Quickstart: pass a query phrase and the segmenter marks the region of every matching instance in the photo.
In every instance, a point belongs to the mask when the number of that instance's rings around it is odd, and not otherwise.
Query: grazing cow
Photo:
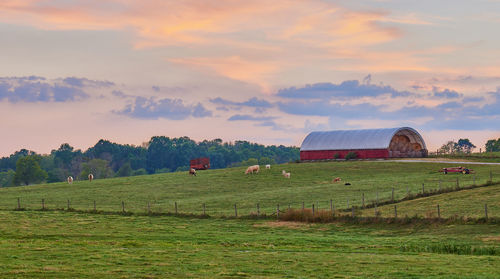
[[[68,184],[72,184],[73,182],[73,177],[72,176],[68,176],[67,180]]]
[[[334,178],[332,182],[334,183],[342,181],[341,180],[341,178],[339,177],[335,177],[337,178]]]
[[[192,168],[190,168],[189,173],[191,175],[196,176],[196,170]]]
[[[89,183],[90,181],[91,183],[94,178],[93,174],[91,172],[88,176]]]
[[[286,178],[290,178],[291,174],[292,173],[287,172],[289,173],[285,173],[284,176]]]
[[[286,173],[286,171],[284,170],[282,170],[282,175],[285,175]]]
[[[258,173],[260,168],[259,165],[252,165],[254,166],[249,166],[245,172],[245,174],[254,173]]]
[[[269,164],[265,165],[266,170],[267,169],[270,169],[272,167],[270,166],[272,165]]]

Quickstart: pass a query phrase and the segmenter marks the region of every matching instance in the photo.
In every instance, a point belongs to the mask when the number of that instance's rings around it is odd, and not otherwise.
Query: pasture
[[[470,165],[476,171],[475,175],[450,174],[444,175],[437,170],[454,164],[430,163],[409,163],[374,161],[348,161],[346,162],[310,163],[275,165],[270,170],[262,169],[258,175],[244,175],[245,168],[235,168],[201,171],[194,177],[185,172],[152,175],[87,181],[76,181],[71,185],[63,183],[6,188],[0,189],[0,209],[7,210],[16,208],[18,197],[22,208],[29,209],[40,209],[43,198],[45,207],[51,209],[66,208],[69,199],[71,208],[82,210],[91,210],[95,201],[97,210],[118,212],[122,210],[122,200],[127,212],[146,213],[149,204],[151,211],[163,213],[174,212],[176,202],[179,213],[203,214],[203,203],[209,216],[231,216],[235,214],[234,209],[235,203],[239,216],[256,212],[257,203],[261,213],[272,214],[279,203],[281,209],[289,207],[302,209],[302,203],[309,209],[314,203],[317,209],[329,209],[331,199],[337,209],[361,205],[363,195],[367,204],[377,200],[381,201],[391,199],[394,187],[394,199],[400,199],[411,193],[421,192],[423,183],[426,192],[440,188],[456,187],[457,178],[460,186],[485,184],[489,180],[491,171],[494,181],[500,182],[500,165]],[[498,205],[499,201],[492,198],[490,216],[500,216]],[[471,212],[455,204],[456,209],[453,214],[466,215]],[[283,169],[291,173],[291,179],[285,179],[281,174]],[[342,182],[332,183],[333,177],[342,177]],[[477,200],[478,206],[482,206],[482,200]],[[343,185],[348,181],[350,186]]]
[[[7,278],[500,278],[500,224],[466,225],[378,224],[372,225],[334,224],[312,224],[258,220],[210,218],[206,219],[189,218],[88,214],[58,211],[1,211],[0,218],[0,278]]]

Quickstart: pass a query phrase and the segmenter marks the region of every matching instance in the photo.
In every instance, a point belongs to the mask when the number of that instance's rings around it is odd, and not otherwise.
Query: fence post
[[[490,182],[493,182],[492,177],[492,172],[490,169]]]
[[[395,218],[397,218],[397,207],[398,206],[394,205],[394,210]]]
[[[406,186],[407,192],[407,196],[411,195],[410,194],[409,186],[408,185]]]
[[[258,202],[257,205],[257,216],[260,216],[260,206]]]
[[[292,209],[291,208],[291,204],[289,202],[288,206],[288,210]]]
[[[67,203],[67,208],[69,211],[70,207],[70,201],[68,198]]]
[[[302,202],[302,211],[306,210],[305,209],[305,204],[306,203]]]
[[[459,179],[457,176],[456,181],[456,188],[459,189]]]
[[[349,199],[347,199],[347,210],[349,207]]]
[[[476,176],[474,172],[473,177],[473,185],[476,186]]]
[[[422,195],[424,195],[425,191],[425,186],[423,182],[422,184]]]
[[[42,210],[46,209],[45,208],[45,203],[43,198],[42,200]]]
[[[440,211],[440,207],[438,203],[437,205],[437,210],[439,220],[441,218]]]
[[[235,217],[238,217],[237,212],[237,207],[236,202],[234,205]]]
[[[203,215],[206,215],[206,206],[204,202],[203,205]]]
[[[488,213],[487,204],[485,204],[484,207],[485,213],[485,217],[487,221],[488,218]]]
[[[376,218],[377,216],[377,204],[375,204],[374,208],[374,212]]]
[[[394,201],[394,187],[392,187],[392,191],[391,200]]]
[[[178,209],[177,202],[174,202],[175,210],[175,214],[178,214]]]
[[[122,211],[124,214],[125,210],[124,201],[122,201]]]
[[[315,211],[315,206],[313,202],[312,207],[312,214],[314,217]]]
[[[277,218],[279,218],[279,204],[277,204],[277,212],[276,210],[277,214]]]
[[[438,189],[441,190],[441,179],[439,179],[438,185]]]
[[[18,196],[17,201],[17,208],[19,211],[21,207],[20,203],[20,199]]]
[[[376,206],[379,202],[379,195],[377,190],[376,195]]]
[[[355,215],[355,211],[354,207],[351,207],[352,213],[352,215],[350,216],[354,217]]]
[[[93,203],[94,207],[94,211],[96,211],[96,202],[94,199]]]
[[[331,198],[330,200],[330,209],[333,214],[333,202]]]
[[[365,206],[365,196],[363,191],[362,196],[362,208],[366,207]]]

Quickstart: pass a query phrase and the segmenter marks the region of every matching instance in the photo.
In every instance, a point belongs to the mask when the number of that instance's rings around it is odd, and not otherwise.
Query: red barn
[[[202,170],[209,169],[210,167],[210,163],[209,158],[205,157],[201,157],[203,158],[198,158],[190,160],[190,167],[197,170]]]
[[[408,127],[402,127],[398,128],[375,129],[353,130],[344,130],[313,132],[306,136],[300,148],[300,159],[306,161],[335,159],[336,158],[343,159],[350,152],[355,152],[360,159],[373,158],[390,158],[413,157],[426,157],[428,152],[424,141],[421,135],[415,129]]]

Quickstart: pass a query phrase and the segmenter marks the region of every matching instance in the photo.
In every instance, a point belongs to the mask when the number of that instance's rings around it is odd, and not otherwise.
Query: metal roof
[[[394,135],[404,135],[408,137],[412,143],[419,143],[423,149],[426,149],[425,143],[419,133],[411,127],[400,127],[398,128],[370,129],[354,130],[317,131],[309,133],[302,143],[300,151],[331,150],[343,150],[366,149],[387,149]]]

